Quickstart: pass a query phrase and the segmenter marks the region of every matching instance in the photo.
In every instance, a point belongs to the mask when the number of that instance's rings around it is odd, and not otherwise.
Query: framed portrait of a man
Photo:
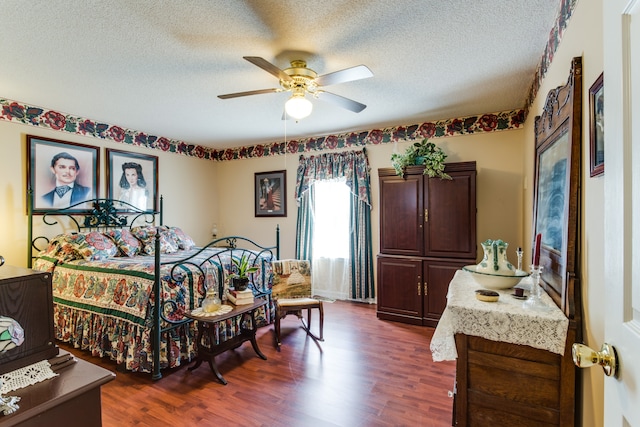
[[[65,209],[81,212],[91,208],[86,201],[98,197],[97,190],[99,186],[99,147],[40,137],[27,134],[27,186],[31,191],[33,203],[32,207],[33,213],[40,213],[54,209]]]
[[[152,211],[158,211],[158,157],[156,156],[110,149],[106,149],[107,161],[107,197],[124,203],[119,206],[127,210]]]

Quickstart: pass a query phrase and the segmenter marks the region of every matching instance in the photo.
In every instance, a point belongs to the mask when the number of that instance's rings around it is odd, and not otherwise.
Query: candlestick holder
[[[517,257],[517,271],[523,271],[522,269],[522,265],[523,251],[521,247],[518,247],[516,251]]]
[[[530,294],[528,299],[523,303],[523,307],[527,309],[535,310],[540,311],[547,311],[551,308],[542,302],[540,282],[543,267],[538,265],[531,265],[530,272],[531,272],[530,276],[532,281],[531,286]]]

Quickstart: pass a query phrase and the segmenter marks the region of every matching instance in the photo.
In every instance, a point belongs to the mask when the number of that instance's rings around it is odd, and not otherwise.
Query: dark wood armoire
[[[380,194],[380,252],[377,259],[377,273],[378,295],[377,317],[382,319],[435,327],[446,305],[446,297],[448,286],[456,270],[463,266],[476,263],[477,254],[476,241],[476,162],[447,163],[445,172],[451,176],[451,180],[429,177],[423,174],[423,166],[408,167],[404,177],[397,176],[393,168],[378,169]]]

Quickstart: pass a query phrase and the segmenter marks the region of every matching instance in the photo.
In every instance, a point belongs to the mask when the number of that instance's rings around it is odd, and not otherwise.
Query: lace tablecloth
[[[475,290],[482,288],[474,280],[471,273],[459,269],[450,283],[447,299],[447,305],[432,338],[430,347],[434,361],[455,360],[457,356],[454,337],[456,333],[480,337],[490,340],[529,346],[559,354],[564,354],[569,320],[543,290],[542,300],[551,309],[547,311],[539,311],[523,308],[522,301],[512,297],[513,289],[501,290],[496,291],[500,294],[498,302],[483,302],[476,299]]]
[[[46,360],[44,360],[4,374],[0,375],[0,397],[5,394],[37,383],[58,376],[58,374],[52,371],[50,363]]]

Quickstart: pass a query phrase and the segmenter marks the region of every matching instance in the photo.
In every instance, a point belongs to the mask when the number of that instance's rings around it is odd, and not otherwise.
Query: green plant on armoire
[[[406,149],[404,153],[393,153],[391,157],[392,166],[395,170],[397,175],[404,176],[405,171],[408,166],[419,165],[424,165],[424,175],[431,177],[437,177],[443,179],[452,179],[449,175],[444,172],[445,166],[444,162],[448,155],[439,147],[425,138],[421,141],[413,143]]]

